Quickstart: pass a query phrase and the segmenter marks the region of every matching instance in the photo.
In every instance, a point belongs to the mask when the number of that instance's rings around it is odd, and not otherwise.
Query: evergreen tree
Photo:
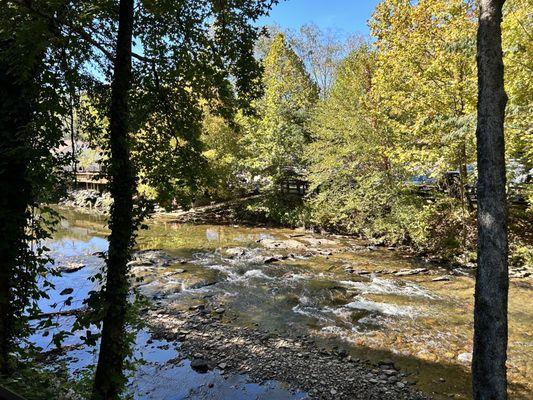
[[[123,367],[130,343],[126,330],[129,290],[128,263],[137,228],[141,223],[146,210],[141,202],[134,204],[139,173],[149,182],[160,188],[165,188],[161,183],[171,178],[180,179],[184,177],[175,174],[176,155],[197,153],[203,108],[206,103],[224,117],[230,118],[237,107],[245,105],[259,93],[259,68],[253,56],[253,47],[260,31],[250,23],[267,11],[274,1],[252,0],[234,3],[202,0],[179,2],[140,3],[134,11],[134,0],[120,0],[118,14],[115,8],[102,7],[102,17],[93,19],[92,24],[99,27],[105,39],[99,42],[99,48],[106,58],[107,72],[112,71],[111,95],[108,103],[104,92],[101,110],[102,118],[109,106],[109,130],[103,145],[108,157],[107,173],[114,202],[110,215],[109,249],[106,261],[107,271],[102,296],[96,293],[88,300],[98,313],[97,322],[102,322],[101,345],[93,390],[93,399],[117,399],[125,383]],[[176,171],[190,173],[200,167],[191,157],[180,158],[184,164]],[[140,41],[143,54],[131,53],[134,40]],[[115,43],[112,50],[102,43]]]
[[[246,168],[257,174],[267,178],[271,184],[277,184],[290,175],[303,173],[305,168],[304,155],[305,146],[310,142],[310,134],[307,124],[314,106],[318,98],[317,88],[310,78],[302,61],[289,46],[283,34],[279,33],[273,39],[263,62],[264,71],[262,80],[265,92],[262,98],[256,102],[256,116],[245,119],[244,126],[246,133],[243,139],[243,144],[247,151]]]

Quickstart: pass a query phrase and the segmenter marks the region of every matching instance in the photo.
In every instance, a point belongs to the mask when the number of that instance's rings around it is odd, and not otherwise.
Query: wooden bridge
[[[294,178],[284,180],[280,184],[280,188],[283,193],[301,196],[304,196],[308,190],[309,184],[306,180]]]
[[[75,185],[77,189],[91,189],[100,191],[104,190],[108,183],[108,180],[102,176],[100,171],[96,172],[88,171],[78,171],[75,175],[76,177],[75,181]]]

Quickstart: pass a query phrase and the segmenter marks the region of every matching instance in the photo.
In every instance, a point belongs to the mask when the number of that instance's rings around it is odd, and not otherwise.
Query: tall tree
[[[478,212],[478,267],[476,276],[474,322],[474,340],[472,372],[474,400],[501,400],[507,398],[506,366],[508,325],[507,316],[508,288],[508,251],[504,122],[507,97],[504,87],[504,73],[501,24],[504,0],[482,0],[480,4],[477,40],[478,90],[477,124]]]
[[[103,320],[100,348],[92,398],[96,400],[119,398],[124,379],[123,372],[123,365],[128,343],[124,331],[127,313],[127,306],[129,290],[127,266],[130,256],[129,252],[133,236],[133,198],[136,186],[136,180],[130,156],[131,147],[129,105],[129,100],[132,83],[132,49],[134,6],[134,0],[121,0],[119,4],[118,31],[116,44],[111,95],[109,132],[110,162],[108,175],[111,179],[110,192],[114,202],[111,209],[109,225],[111,230],[107,260],[107,272],[104,296],[106,310]]]
[[[20,352],[23,346],[18,346],[31,331],[27,318],[38,312],[37,301],[46,295],[47,282],[39,283],[38,278],[47,276],[50,259],[47,255],[43,239],[49,237],[54,218],[44,218],[51,213],[42,206],[44,202],[50,202],[63,163],[56,150],[62,143],[62,128],[66,114],[67,80],[76,81],[77,74],[72,71],[70,62],[82,54],[75,38],[62,36],[64,25],[48,16],[53,15],[60,19],[75,21],[75,6],[45,0],[33,2],[0,0],[0,87],[2,91],[0,102],[0,184],[3,188],[0,194],[0,368],[3,373],[9,372],[12,361],[17,361],[12,355]]]
[[[100,16],[94,18],[89,28],[94,33],[93,44],[104,54],[104,72],[112,70],[110,102],[106,102],[106,90],[100,91],[103,102],[95,101],[101,113],[109,116],[109,130],[102,146],[107,154],[107,174],[110,180],[113,200],[109,224],[111,232],[106,262],[107,272],[102,295],[91,296],[88,301],[97,311],[97,323],[102,322],[100,350],[92,397],[96,399],[117,399],[125,384],[124,363],[129,352],[130,336],[126,332],[129,310],[129,274],[128,263],[137,228],[142,220],[143,206],[135,201],[139,171],[143,180],[161,190],[169,189],[168,181],[178,182],[177,186],[187,185],[198,166],[196,157],[204,106],[208,105],[218,114],[230,119],[235,110],[260,94],[258,85],[260,70],[253,56],[254,43],[259,35],[259,28],[254,27],[251,22],[267,11],[276,0],[250,0],[235,2],[205,0],[148,2],[136,3],[132,0],[120,0],[117,13],[114,4],[110,8],[102,7]],[[139,43],[142,54],[132,53],[133,41]],[[114,48],[109,49],[109,43],[114,43]],[[95,85],[101,90],[106,85]]]
[[[243,145],[247,148],[248,156],[245,162],[246,168],[261,176],[266,177],[272,184],[276,184],[286,176],[295,172],[301,173],[305,166],[304,157],[305,146],[310,140],[308,124],[313,108],[318,98],[318,91],[317,87],[308,74],[302,61],[287,42],[284,34],[278,33],[273,39],[263,62],[264,70],[262,81],[264,86],[265,92],[262,98],[256,102],[257,115],[249,118],[244,122],[246,133],[243,138]]]
[[[307,157],[309,161],[309,178],[314,195],[310,202],[313,212],[313,221],[337,229],[343,229],[359,233],[373,233],[381,229],[374,226],[382,224],[384,216],[389,213],[385,210],[395,209],[401,195],[398,189],[399,166],[390,159],[395,143],[390,130],[386,129],[379,114],[380,107],[372,93],[372,80],[376,66],[376,56],[368,46],[362,45],[359,49],[355,50],[340,64],[335,73],[335,81],[328,96],[319,102],[313,115],[311,126],[313,140],[307,150]],[[390,179],[394,175],[396,179]]]
[[[466,206],[464,188],[467,183],[467,165],[475,159],[474,137],[475,87],[474,49],[475,29],[475,2],[460,0],[423,0],[416,2],[405,0],[385,0],[378,5],[370,23],[373,35],[377,38],[376,46],[378,50],[378,69],[375,80],[376,86],[384,95],[383,104],[390,108],[391,118],[404,135],[405,148],[404,155],[412,165],[417,164],[418,169],[438,173],[458,169],[460,178],[461,198]]]
[[[21,300],[16,298],[16,270],[24,263],[28,263],[29,249],[25,242],[27,238],[26,233],[28,216],[28,208],[32,202],[31,196],[31,186],[27,177],[29,162],[28,152],[23,151],[29,147],[29,136],[27,128],[31,121],[31,114],[34,110],[34,100],[32,89],[33,85],[15,75],[3,58],[0,68],[0,86],[3,92],[0,108],[1,117],[0,124],[1,155],[0,182],[3,188],[0,204],[0,345],[0,369],[2,374],[8,374],[10,370],[10,355],[13,351],[13,343],[16,339],[17,329],[17,314],[23,312],[15,303]]]
[[[334,73],[335,69],[347,52],[352,40],[349,40],[344,43],[333,30],[322,30],[315,24],[307,24],[300,27],[298,31],[290,31],[287,33],[288,41],[305,64],[313,79],[319,87],[321,97],[325,97],[328,93],[333,83]]]

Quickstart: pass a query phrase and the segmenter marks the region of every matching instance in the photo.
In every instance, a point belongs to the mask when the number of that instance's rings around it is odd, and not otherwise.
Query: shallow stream
[[[342,237],[323,237],[293,230],[223,226],[177,224],[161,217],[150,222],[149,230],[140,232],[138,249],[161,249],[181,261],[147,273],[138,290],[161,307],[184,309],[207,301],[224,306],[227,323],[253,326],[265,331],[312,334],[322,346],[343,348],[354,357],[376,362],[384,358],[392,358],[398,367],[411,373],[410,378],[417,387],[436,398],[469,399],[469,365],[471,350],[474,281],[470,271],[421,264],[392,249],[372,247],[354,239]],[[176,363],[169,362],[179,354],[179,344],[153,340],[145,330],[138,333],[136,354],[148,360],[131,378],[131,390],[139,398],[176,399],[296,399],[305,397],[303,393],[290,392],[279,381],[259,385],[250,383],[246,376],[223,376],[216,370],[203,375],[192,372],[186,359]],[[58,265],[79,263],[83,268],[54,279],[57,293],[69,288],[74,288],[72,308],[77,308],[94,285],[88,278],[100,268],[102,262],[96,253],[107,249],[105,221],[100,217],[66,211],[61,226],[50,246]],[[529,399],[533,392],[533,309],[531,280],[513,280],[510,287],[509,306],[510,330],[508,367],[513,399]],[[95,361],[95,355],[85,347],[69,351],[69,367],[74,373]],[[49,336],[42,331],[32,339],[44,347],[48,346]],[[49,303],[60,302],[60,296],[54,295],[43,307],[45,312],[57,311],[49,308]],[[73,317],[60,317],[66,327]],[[76,344],[77,338],[72,336],[67,344]],[[409,273],[422,268],[429,269],[417,274]]]

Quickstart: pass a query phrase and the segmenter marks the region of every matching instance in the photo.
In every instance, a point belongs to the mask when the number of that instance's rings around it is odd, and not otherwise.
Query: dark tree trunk
[[[76,131],[74,113],[74,99],[75,91],[71,89],[70,100],[70,138],[71,142],[72,160],[72,168],[73,172],[74,188],[78,187],[77,186],[77,161],[78,157],[76,153]]]
[[[502,58],[501,29],[502,7],[505,0],[481,0],[477,45],[478,85],[477,147],[478,171],[478,266],[476,280],[474,322],[474,346],[472,370],[474,400],[498,400],[507,398],[506,389],[507,384],[506,375],[507,342],[508,258],[505,158],[504,133],[504,117],[507,98],[504,89],[504,70]]]
[[[130,257],[130,246],[133,239],[133,199],[136,183],[134,172],[130,157],[129,116],[128,100],[132,79],[131,53],[133,21],[134,17],[133,0],[121,0],[119,8],[119,20],[111,98],[109,139],[111,152],[110,156],[109,175],[111,179],[110,191],[114,201],[111,212],[109,244],[106,285],[104,290],[105,310],[103,321],[101,341],[93,391],[93,399],[118,399],[124,384],[123,364],[129,345],[125,332],[126,316],[128,305],[129,284],[127,270],[127,263]]]
[[[27,177],[27,172],[29,160],[28,151],[31,147],[28,136],[27,127],[31,120],[31,112],[33,104],[33,97],[29,92],[27,82],[16,76],[8,65],[0,63],[0,86],[2,90],[2,95],[0,101],[0,260],[0,373],[8,375],[11,371],[9,354],[14,350],[17,328],[17,310],[15,303],[16,268],[24,264],[27,245],[25,238],[25,231],[28,221],[28,207],[31,202],[31,186]]]

